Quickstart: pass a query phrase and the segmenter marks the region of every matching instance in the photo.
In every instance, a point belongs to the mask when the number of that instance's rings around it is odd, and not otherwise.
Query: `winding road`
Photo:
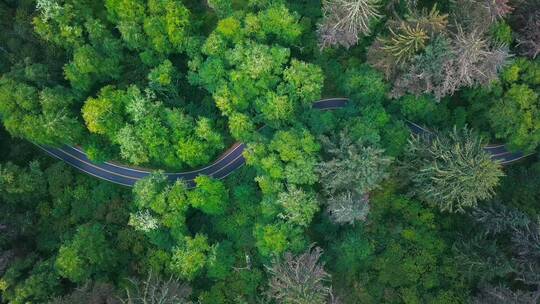
[[[103,180],[126,186],[131,187],[139,180],[149,175],[153,170],[131,168],[128,166],[110,162],[98,163],[89,160],[85,152],[77,147],[67,146],[56,148],[38,145],[42,149],[52,156],[59,159],[88,174]],[[207,175],[217,179],[223,179],[229,175],[234,171],[244,165],[245,161],[242,154],[246,145],[242,143],[235,143],[215,161],[206,167],[191,171],[176,173],[165,173],[170,181],[174,181],[180,179],[184,180],[190,188],[195,186],[194,179],[199,175]],[[493,160],[498,160],[502,165],[511,163],[526,157],[522,152],[511,152],[507,150],[504,144],[499,145],[488,145],[484,148],[486,152],[490,154]],[[317,101],[313,103],[313,108],[321,110],[329,110],[342,108],[346,106],[348,98],[331,98]],[[432,132],[410,121],[405,121],[413,134],[423,134]]]

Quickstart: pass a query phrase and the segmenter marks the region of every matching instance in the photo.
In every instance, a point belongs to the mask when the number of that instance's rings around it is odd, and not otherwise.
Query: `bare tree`
[[[329,274],[324,270],[324,266],[319,260],[323,252],[321,248],[317,247],[311,247],[304,253],[295,257],[290,253],[286,253],[282,261],[275,260],[271,266],[266,268],[270,275],[268,297],[275,299],[278,303],[291,304],[325,304],[333,298],[332,293],[332,289],[328,284],[331,278]]]
[[[479,294],[473,299],[473,304],[497,304],[501,303],[524,304],[537,304],[540,299],[540,291],[538,288],[536,291],[526,292],[518,290],[519,291],[514,291],[504,286],[500,286],[496,287],[492,286],[486,286],[481,289]]]
[[[191,302],[187,300],[191,293],[191,288],[177,279],[170,277],[167,281],[157,276],[150,273],[145,281],[131,280],[132,288],[126,288],[126,298],[121,300],[123,304],[190,304]]]
[[[540,11],[528,19],[525,27],[518,32],[518,45],[520,49],[522,54],[531,58],[535,59],[540,52]]]
[[[341,224],[345,223],[352,224],[356,221],[365,221],[370,209],[368,194],[360,195],[352,191],[346,191],[329,198],[327,203],[328,205],[327,210],[330,215],[330,218],[334,223]]]
[[[321,49],[335,45],[340,45],[348,48],[356,44],[362,35],[369,35],[370,31],[370,23],[375,20],[381,17],[378,11],[379,0],[325,0],[323,3],[323,20],[319,27],[318,33],[320,38],[320,45]]]
[[[484,6],[487,10],[491,18],[491,21],[494,22],[497,20],[501,19],[513,11],[513,9],[509,4],[509,0],[485,0]]]
[[[519,53],[532,58],[536,58],[540,52],[540,0],[517,0],[516,9],[510,17],[510,21],[516,31]]]
[[[113,286],[109,284],[96,282],[87,282],[82,286],[77,288],[71,293],[62,297],[56,298],[52,300],[49,304],[71,304],[75,303],[94,304],[119,304],[120,302],[117,297],[116,292]]]
[[[450,2],[452,7],[450,17],[450,25],[458,26],[464,28],[466,32],[473,31],[477,31],[484,33],[488,31],[494,20],[492,19],[491,14],[487,7],[486,3],[491,0],[451,0]]]
[[[473,30],[467,33],[459,26],[457,32],[454,37],[452,47],[455,56],[454,59],[446,62],[443,67],[444,79],[439,89],[439,96],[451,95],[461,87],[468,87],[479,84],[484,85],[497,78],[497,74],[506,64],[510,56],[505,46],[500,46],[493,49],[489,49],[488,43],[481,32],[477,30]]]

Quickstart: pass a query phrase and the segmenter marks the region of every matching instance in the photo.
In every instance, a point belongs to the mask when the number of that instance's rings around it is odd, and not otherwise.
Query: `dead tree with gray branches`
[[[323,264],[319,262],[323,250],[318,247],[310,247],[306,252],[298,256],[294,256],[290,253],[286,253],[283,260],[275,260],[271,266],[267,267],[268,272],[270,275],[268,296],[279,303],[310,304],[324,304],[336,301],[332,294],[332,289],[329,284],[331,277],[325,270]]]
[[[369,35],[371,22],[380,18],[379,9],[379,0],[325,0],[323,3],[323,19],[319,26],[319,31],[320,45],[321,49],[336,45],[340,45],[348,48],[356,44],[362,35]]]

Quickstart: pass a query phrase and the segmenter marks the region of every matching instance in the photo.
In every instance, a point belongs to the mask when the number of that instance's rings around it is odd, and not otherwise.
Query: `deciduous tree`
[[[310,224],[314,215],[319,209],[319,204],[315,195],[315,193],[305,191],[291,184],[288,188],[286,192],[279,193],[277,203],[283,208],[283,212],[278,215],[280,217],[293,224],[306,227]]]
[[[102,225],[97,224],[86,226],[81,226],[71,241],[60,248],[55,264],[61,276],[62,276],[74,282],[81,283],[91,278],[110,272],[114,271],[118,263],[117,258],[106,239]]]
[[[170,266],[172,272],[187,280],[193,280],[203,269],[215,254],[216,247],[209,245],[206,236],[198,234],[194,237],[186,237],[183,243],[181,244],[173,250],[172,258]]]

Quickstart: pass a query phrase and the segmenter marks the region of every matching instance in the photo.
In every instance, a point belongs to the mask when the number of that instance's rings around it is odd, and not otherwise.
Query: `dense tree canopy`
[[[311,1],[277,0],[8,0],[0,2],[0,303],[26,304],[57,303],[131,304],[146,303],[204,304],[511,303],[536,303],[540,301],[539,227],[540,167],[536,151],[540,143],[539,0],[333,0]],[[135,182],[132,189],[103,181],[42,153],[45,146],[64,148],[66,144],[83,150],[107,174]],[[320,98],[347,97],[349,101],[327,99],[323,110],[312,107]],[[82,157],[76,167],[84,170],[98,166]],[[492,158],[514,160],[524,155],[520,161],[499,163]],[[190,179],[177,179],[175,171]]]

